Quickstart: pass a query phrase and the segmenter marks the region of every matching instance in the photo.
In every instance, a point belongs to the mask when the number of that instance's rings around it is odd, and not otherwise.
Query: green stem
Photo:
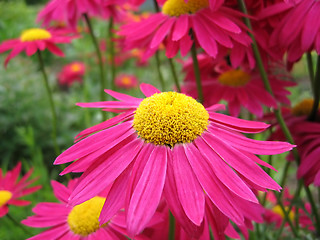
[[[26,229],[23,225],[16,220],[8,213],[6,216],[19,228],[21,229],[27,234],[31,236],[33,235],[30,231]]]
[[[169,221],[169,240],[174,240],[175,238],[175,219],[171,212],[170,211],[169,219],[170,223]]]
[[[285,167],[283,173],[280,183],[280,186],[285,186],[286,181],[287,179],[289,167],[291,163],[290,161],[286,161]]]
[[[170,65],[170,67],[173,77],[176,87],[179,93],[181,92],[181,90],[179,82],[176,71],[173,61],[170,57],[168,60]]]
[[[106,100],[104,90],[106,88],[105,79],[105,74],[104,69],[102,56],[100,48],[96,37],[93,30],[92,26],[91,21],[87,14],[83,14],[84,18],[89,30],[90,35],[98,57],[98,62],[100,73],[100,99],[101,101],[105,101]],[[104,111],[100,111],[102,112],[103,120],[106,118],[106,112]]]
[[[310,52],[308,52],[306,53],[307,61],[308,71],[311,84],[311,87],[314,92],[314,72],[313,63],[312,56]]]
[[[165,91],[165,86],[164,79],[161,72],[160,65],[160,59],[159,52],[158,50],[155,54],[155,56],[157,71],[161,87],[161,90],[164,91]]]
[[[316,120],[319,106],[320,94],[320,57],[319,55],[317,61],[316,74],[313,83],[314,83],[313,86],[314,100],[312,109],[308,119],[311,121],[315,121]]]
[[[60,150],[58,145],[57,142],[57,118],[55,106],[53,99],[52,94],[48,80],[48,78],[44,67],[44,63],[42,55],[40,51],[38,49],[37,53],[40,69],[41,73],[42,71],[43,78],[47,93],[49,99],[52,117],[52,136],[54,145],[54,149],[57,156],[58,155],[60,154]]]
[[[197,85],[198,99],[200,103],[203,103],[204,100],[202,87],[201,82],[201,78],[200,74],[199,65],[197,57],[196,46],[195,48],[195,43],[193,43],[191,50],[192,57],[193,61],[194,75],[195,73],[196,83]]]
[[[111,89],[114,90],[115,86],[116,67],[115,62],[115,48],[113,38],[114,22],[113,18],[110,18],[109,23],[108,30],[109,46],[109,54],[111,57],[111,79],[110,81],[111,85]]]
[[[311,193],[309,188],[308,186],[304,186],[304,188],[306,192],[308,198],[310,202],[312,208],[312,212],[314,216],[316,221],[315,222],[316,227],[317,231],[317,235],[320,236],[320,220],[318,212],[319,209],[317,207]]]

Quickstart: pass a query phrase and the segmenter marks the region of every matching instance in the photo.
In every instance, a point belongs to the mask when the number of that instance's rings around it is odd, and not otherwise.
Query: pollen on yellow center
[[[4,206],[12,197],[12,193],[10,191],[4,190],[0,190],[0,207]]]
[[[300,102],[293,107],[292,110],[291,109],[293,115],[298,116],[308,116],[311,112],[313,105],[314,100],[310,98],[311,99],[305,99]]]
[[[70,229],[73,233],[84,237],[96,231],[100,228],[100,224],[98,220],[101,211],[104,203],[105,202],[105,198],[101,197],[95,197],[85,202],[74,207],[73,208],[69,214],[67,220]]]
[[[133,123],[133,127],[141,138],[156,145],[166,145],[173,146],[178,143],[185,143],[193,141],[207,129],[208,124],[209,114],[203,106],[194,99],[183,94],[174,92],[164,92],[162,93],[157,93],[143,100],[140,104],[135,113]]]
[[[20,37],[20,40],[23,42],[27,42],[39,40],[43,40],[50,39],[51,37],[51,33],[44,29],[37,28],[34,28],[30,29],[23,31]]]
[[[184,14],[193,14],[204,8],[206,8],[210,5],[208,0],[187,0],[189,1],[181,0],[167,0],[164,4],[162,8],[162,13],[166,15],[172,16],[176,16],[177,17]]]
[[[79,72],[81,70],[81,66],[79,64],[75,63],[71,65],[71,71],[74,72]]]
[[[247,73],[239,69],[235,69],[225,72],[218,77],[218,80],[221,84],[234,87],[238,87],[246,85],[250,80],[250,75]]]
[[[277,214],[279,214],[283,219],[285,216],[285,215],[283,211],[279,205],[276,205],[276,206],[272,208],[272,211]],[[290,220],[294,220],[294,212],[291,210],[289,214],[289,218]],[[289,208],[288,207],[284,207],[285,211],[288,211]]]

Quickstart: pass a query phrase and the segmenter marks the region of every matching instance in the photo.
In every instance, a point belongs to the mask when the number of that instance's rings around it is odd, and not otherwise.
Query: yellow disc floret
[[[283,219],[285,216],[285,215],[282,209],[279,205],[276,205],[276,206],[272,208],[272,211],[277,214],[281,216]],[[294,220],[294,212],[291,210],[289,214],[289,216],[290,220]],[[285,211],[288,211],[289,209],[289,207],[284,207]]]
[[[101,197],[95,197],[85,202],[74,207],[69,214],[68,217],[67,221],[70,229],[73,233],[84,237],[98,230],[100,226],[98,219],[104,203],[105,202],[105,198]]]
[[[47,30],[38,28],[34,28],[30,29],[23,31],[20,37],[20,40],[23,42],[29,42],[39,40],[44,40],[49,39],[51,38],[51,34]]]
[[[204,8],[206,8],[210,5],[208,0],[187,0],[189,1],[181,0],[167,0],[164,4],[162,9],[162,13],[166,15],[172,16],[176,16],[177,17],[184,14],[193,14]]]
[[[238,87],[246,85],[250,80],[250,75],[247,73],[239,69],[235,69],[225,72],[218,77],[218,80],[221,84],[234,87]]]
[[[172,92],[165,92],[163,93],[155,94],[143,100],[140,104],[135,113],[133,123],[133,127],[141,138],[156,145],[166,145],[173,146],[178,143],[185,143],[193,141],[207,129],[209,114],[203,106],[194,99],[183,94]]]
[[[4,206],[12,197],[12,193],[10,191],[4,190],[0,190],[0,207]]]
[[[296,116],[308,116],[311,112],[313,105],[314,100],[312,99],[305,99],[303,100],[292,108],[292,114]]]
[[[81,65],[77,63],[73,63],[71,66],[71,71],[77,73],[75,72],[79,72],[81,69]]]

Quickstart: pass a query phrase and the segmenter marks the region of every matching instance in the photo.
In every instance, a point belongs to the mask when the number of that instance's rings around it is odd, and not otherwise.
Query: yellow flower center
[[[105,198],[101,197],[95,197],[85,202],[74,207],[73,208],[69,214],[67,220],[70,230],[75,234],[85,237],[92,233],[96,231],[100,228],[98,219],[104,203],[105,202]]]
[[[241,70],[238,70],[234,69],[226,72],[225,72],[218,77],[218,80],[221,84],[234,87],[238,87],[246,85],[250,80],[250,75],[247,73]]]
[[[192,98],[180,93],[172,92],[163,92],[144,99],[140,104],[135,113],[133,123],[133,127],[141,138],[148,142],[154,143],[156,145],[168,145],[172,147],[178,143],[185,143],[193,141],[207,129],[209,115],[205,108],[202,105]]]
[[[311,99],[305,99],[303,100],[292,108],[292,114],[296,116],[308,116],[311,112],[313,105],[314,100],[310,98]]]
[[[38,28],[34,28],[30,29],[23,31],[20,37],[21,41],[24,42],[29,42],[38,40],[42,40],[49,39],[51,38],[51,34],[47,30]]]
[[[122,76],[121,82],[122,84],[127,86],[131,84],[131,79],[129,77],[125,76],[123,78]]]
[[[4,190],[0,190],[0,207],[4,206],[12,197],[12,193],[10,191]]]
[[[82,69],[81,68],[80,64],[75,63],[71,65],[71,71],[74,72],[78,72]]]
[[[277,214],[278,214],[283,218],[285,218],[285,214],[284,213],[279,205],[276,205],[276,206],[272,208],[272,211]],[[291,219],[293,222],[294,218],[294,212],[291,210],[289,214],[290,221]],[[289,210],[289,207],[284,207],[286,212]]]
[[[204,8],[206,8],[210,5],[208,0],[187,0],[189,1],[181,0],[167,0],[164,4],[162,8],[162,13],[166,15],[173,16],[171,17],[175,16],[177,17],[184,14],[193,14]]]

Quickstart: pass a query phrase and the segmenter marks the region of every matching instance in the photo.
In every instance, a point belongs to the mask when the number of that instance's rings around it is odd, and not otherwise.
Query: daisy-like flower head
[[[251,41],[249,37],[246,33],[244,24],[240,21],[239,14],[235,11],[221,6],[221,4],[217,4],[212,11],[209,7],[209,0],[191,0],[187,1],[181,0],[167,0],[162,7],[162,12],[150,16],[150,17],[139,22],[135,22],[122,26],[121,31],[118,33],[126,37],[126,48],[130,49],[137,48],[145,48],[148,50],[145,54],[145,58],[152,56],[158,49],[161,43],[165,43],[166,53],[167,57],[174,57],[180,49],[182,57],[189,52],[194,41],[208,53],[211,57],[216,57],[219,51],[219,47],[223,46],[231,50],[237,43],[246,47],[250,45]]]
[[[40,189],[41,187],[40,185],[31,187],[29,186],[38,179],[27,180],[31,175],[33,170],[31,168],[19,181],[18,179],[20,174],[21,168],[21,163],[19,162],[16,167],[12,170],[3,175],[1,168],[0,171],[0,217],[5,216],[9,210],[8,205],[19,206],[25,206],[30,204],[32,202],[28,201],[19,199],[19,198],[32,193]]]
[[[68,204],[68,198],[78,182],[78,179],[70,180],[67,187],[55,181],[51,182],[54,194],[59,201],[58,203],[50,202],[45,202],[37,204],[33,209],[34,214],[21,222],[28,226],[38,228],[51,227],[40,234],[30,238],[30,240],[43,239],[53,240],[66,239],[75,240],[98,239],[113,239],[117,240],[126,239],[125,222],[123,212],[120,212],[111,219],[108,223],[100,224],[99,220],[99,216],[105,200],[105,195],[110,189],[110,187],[103,191],[100,196],[96,196],[76,206],[72,206]],[[154,219],[152,224],[150,225],[150,229],[163,220],[162,218],[164,211],[158,214],[159,219]],[[149,238],[147,238],[147,234],[144,234],[144,239],[151,239],[152,234],[149,234]]]
[[[227,65],[225,61],[218,61],[210,60],[210,56],[206,56],[201,55],[199,62],[200,71],[203,72],[201,76],[204,95],[204,105],[207,106],[218,103],[220,100],[224,100],[228,102],[228,107],[229,113],[233,116],[238,116],[242,107],[246,108],[252,113],[260,117],[263,115],[263,110],[262,105],[275,108],[277,107],[275,99],[281,102],[289,105],[291,101],[286,97],[291,93],[284,88],[296,85],[294,82],[282,80],[283,75],[270,73],[269,77],[271,86],[275,95],[274,99],[265,89],[259,73],[248,69],[242,68],[234,69]],[[190,60],[184,66],[184,70],[186,73],[185,83],[183,87],[183,92],[197,99],[197,91],[196,82]]]
[[[255,163],[271,167],[253,154],[277,154],[290,150],[293,146],[284,142],[272,142],[252,140],[243,136],[240,132],[251,133],[261,132],[269,126],[265,123],[246,121],[214,112],[223,109],[224,105],[216,105],[206,108],[191,97],[175,92],[161,92],[153,86],[141,83],[140,88],[147,98],[143,99],[133,97],[108,90],[106,92],[120,101],[111,101],[91,103],[77,103],[83,107],[97,107],[107,111],[122,113],[117,116],[81,132],[76,138],[78,142],[63,153],[56,159],[54,164],[60,164],[77,160],[66,168],[61,174],[72,172],[84,172],[78,184],[70,196],[70,204],[79,204],[93,197],[108,185],[114,182],[101,213],[100,218],[102,224],[109,221],[112,211],[124,205],[129,236],[134,236],[142,231],[157,209],[161,196],[164,195],[170,209],[183,228],[192,235],[199,232],[203,222],[205,211],[205,197],[209,199],[211,204],[224,214],[227,218],[239,225],[244,224],[246,214],[246,210],[242,210],[247,202],[257,203],[257,199],[251,188],[265,191],[271,189],[279,191],[281,187]]]
[[[85,72],[85,67],[84,63],[80,62],[73,62],[63,67],[62,71],[58,74],[58,80],[60,85],[64,86],[64,85],[69,87],[75,82],[82,82],[82,79]]]
[[[137,87],[138,86],[138,82],[137,78],[133,75],[127,74],[120,74],[116,77],[115,81],[115,85],[120,88],[128,89]]]
[[[54,31],[38,28],[31,28],[23,31],[18,39],[6,40],[0,44],[0,53],[13,49],[12,50],[6,59],[4,64],[7,66],[8,62],[13,58],[23,51],[29,56],[33,55],[38,51],[43,51],[47,49],[55,55],[63,57],[64,53],[55,45],[61,43],[70,43],[74,36],[65,36],[61,35]]]

